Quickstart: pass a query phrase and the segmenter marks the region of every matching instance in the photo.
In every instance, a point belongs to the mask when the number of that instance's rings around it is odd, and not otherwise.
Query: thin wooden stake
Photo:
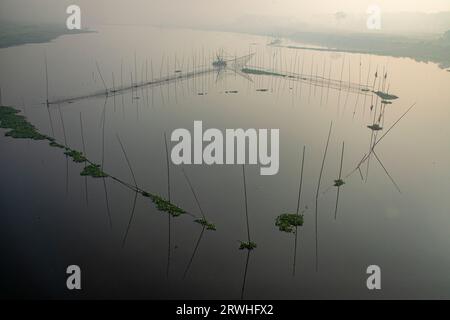
[[[316,273],[318,270],[319,261],[318,258],[318,200],[321,182],[324,166],[330,138],[332,130],[332,127],[333,123],[331,122],[330,126],[326,145],[323,157],[322,162],[321,168],[319,176],[317,188],[315,200],[315,238],[316,260]]]

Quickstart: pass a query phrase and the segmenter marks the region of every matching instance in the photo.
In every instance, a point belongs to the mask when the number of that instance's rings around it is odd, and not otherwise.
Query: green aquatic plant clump
[[[205,218],[198,218],[200,219],[195,219],[194,222],[198,223],[205,227],[206,227],[207,230],[211,230],[215,231],[216,230],[216,226],[212,223],[208,222]]]
[[[40,134],[32,124],[28,122],[24,116],[17,114],[21,111],[15,109],[11,107],[4,106],[0,106],[0,128],[11,129],[5,133],[5,136],[9,136],[13,138],[19,139],[23,139],[44,140],[48,138],[46,135]]]
[[[177,217],[186,212],[182,209],[168,201],[157,195],[155,195],[151,194],[150,197],[153,202],[156,206],[159,211],[167,212],[168,213],[175,217]]]
[[[375,131],[379,131],[383,129],[379,124],[375,124],[371,125],[368,125],[367,127],[372,130]]]
[[[338,180],[334,180],[334,185],[335,187],[339,187],[345,184],[345,182],[341,179],[336,179]]]
[[[64,149],[64,154],[72,158],[74,162],[78,163],[89,162],[80,173],[81,176],[89,176],[95,178],[105,178],[110,176],[102,170],[101,166],[90,162],[82,152],[70,148],[57,142],[55,138],[41,134],[37,130],[32,124],[28,122],[24,116],[17,114],[21,111],[14,108],[5,106],[0,106],[0,128],[11,129],[4,134],[15,138],[41,140],[49,140],[49,146]],[[149,198],[155,203],[158,210],[166,212],[175,217],[187,212],[159,196],[151,194],[140,189],[142,196]],[[199,223],[205,226],[209,230],[216,230],[215,225],[204,220],[204,221],[200,219]]]
[[[102,171],[100,165],[95,164],[91,164],[87,166],[86,166],[80,174],[82,176],[90,176],[94,178],[101,178],[108,177],[108,175]]]
[[[275,224],[279,229],[281,231],[291,233],[295,232],[295,228],[299,226],[302,226],[304,222],[303,217],[303,215],[285,213],[280,215],[276,218]]]
[[[142,191],[141,194],[143,196],[149,198],[151,197],[151,194],[145,191]]]
[[[70,157],[71,157],[74,162],[79,163],[86,162],[87,160],[87,158],[80,152],[79,151],[67,148],[66,147],[66,151],[63,153],[66,155]]]
[[[51,139],[47,139],[51,141],[49,144],[50,146],[60,148],[62,149],[66,147],[65,146],[56,142],[53,138],[49,138]]]
[[[239,250],[245,250],[243,249],[251,250],[255,249],[257,247],[256,243],[255,243],[251,241],[247,242],[244,241],[240,241],[240,245]]]
[[[398,99],[398,97],[394,95],[382,92],[383,91],[374,91],[374,95],[375,94],[381,98],[381,99],[386,100],[393,100]]]

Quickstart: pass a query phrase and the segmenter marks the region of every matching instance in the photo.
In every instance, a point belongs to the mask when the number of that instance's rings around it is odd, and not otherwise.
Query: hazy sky
[[[89,24],[106,23],[136,23],[155,24],[168,23],[177,24],[177,22],[184,23],[192,21],[198,23],[228,23],[240,16],[248,14],[255,15],[288,16],[302,20],[318,14],[330,14],[340,11],[348,13],[364,13],[370,4],[378,4],[384,12],[426,12],[450,11],[450,0],[0,0],[0,19],[45,22],[65,22],[65,8],[70,4],[78,4],[82,10],[82,19]]]
[[[450,10],[450,0],[363,0],[311,0],[307,1],[297,0],[265,0],[261,1],[258,0],[254,1],[247,1],[255,4],[261,2],[265,5],[260,9],[266,12],[275,12],[279,14],[294,14],[298,12],[304,11],[312,13],[331,13],[341,11],[356,13],[365,12],[368,6],[372,4],[377,4],[385,11],[389,12],[408,11],[423,12],[448,11]]]

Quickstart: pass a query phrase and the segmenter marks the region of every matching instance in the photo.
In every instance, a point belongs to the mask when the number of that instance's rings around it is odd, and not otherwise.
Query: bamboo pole
[[[340,167],[338,179],[340,181],[342,176],[342,172],[344,157],[344,150],[345,144],[343,141],[342,146],[342,151],[341,156]],[[338,186],[336,202],[335,209],[335,221],[337,218],[338,204],[340,192],[340,187],[342,186]]]
[[[298,196],[296,213],[298,217],[300,210],[300,203],[302,190],[303,180],[304,163],[306,150],[306,146],[304,146],[303,149],[302,159],[300,175],[300,179]],[[296,264],[298,236],[298,227],[296,224],[295,229],[295,234],[294,251],[293,272],[293,276],[295,276],[296,268]]]
[[[316,259],[315,264],[317,273],[319,265],[318,250],[318,200],[320,188],[325,161],[332,129],[333,123],[331,122],[328,135],[325,149],[322,161],[321,169],[320,172],[317,187],[315,201],[315,239]]]

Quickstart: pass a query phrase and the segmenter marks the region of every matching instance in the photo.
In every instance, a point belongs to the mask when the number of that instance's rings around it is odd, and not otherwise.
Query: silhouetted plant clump
[[[394,95],[386,93],[379,91],[375,91],[374,93],[382,99],[385,100],[393,100],[398,99],[398,97]]]
[[[198,218],[200,219],[195,219],[194,222],[198,223],[205,227],[206,227],[207,230],[211,230],[215,231],[216,230],[216,226],[212,223],[208,222],[205,218]]]
[[[383,129],[380,125],[379,127],[379,124],[375,124],[371,125],[366,126],[370,129],[374,131],[379,131]]]
[[[87,158],[80,152],[79,151],[67,148],[66,147],[66,151],[63,153],[66,155],[70,157],[71,157],[74,162],[79,163],[86,162],[87,160]]]
[[[247,242],[244,241],[240,241],[240,245],[239,250],[245,250],[243,249],[251,250],[255,249],[257,247],[256,243],[255,243],[251,241]]]
[[[141,192],[142,196],[149,198],[151,197],[150,193],[146,192],[147,191],[143,191]]]
[[[284,232],[293,233],[295,232],[295,228],[299,226],[302,226],[304,221],[303,219],[303,215],[286,213],[279,215],[276,219],[275,224],[279,229],[279,230]]]
[[[66,147],[65,146],[56,142],[53,138],[48,140],[52,141],[49,144],[50,146],[60,148],[62,149]]]
[[[13,138],[20,139],[46,140],[48,137],[39,133],[33,125],[28,122],[24,116],[17,114],[21,111],[15,109],[11,107],[4,106],[0,106],[0,128],[11,129],[5,133],[5,136],[9,136]]]
[[[107,173],[105,173],[100,165],[90,162],[82,152],[70,148],[57,142],[55,138],[46,135],[40,134],[34,126],[26,120],[24,116],[17,114],[21,111],[11,107],[0,106],[0,128],[11,129],[4,134],[7,136],[23,139],[48,140],[51,147],[54,147],[64,149],[64,154],[72,158],[73,161],[77,163],[88,163],[80,173],[81,176],[89,176],[95,178],[103,178],[110,177]],[[137,188],[132,190],[139,192],[143,196],[151,199],[156,206],[158,210],[166,212],[176,217],[187,212],[186,211],[157,195],[151,194],[143,190]],[[197,219],[195,222],[199,223],[204,226],[209,230],[216,230],[215,225],[203,219]],[[111,176],[113,178],[130,188],[130,186],[123,182]]]
[[[156,206],[159,211],[167,212],[168,213],[175,217],[177,217],[186,212],[182,209],[168,201],[157,195],[155,195],[151,194],[150,197],[153,202]]]
[[[100,165],[95,164],[91,164],[87,166],[86,166],[80,174],[82,176],[90,176],[94,178],[101,178],[108,177],[108,175],[102,171]]]

